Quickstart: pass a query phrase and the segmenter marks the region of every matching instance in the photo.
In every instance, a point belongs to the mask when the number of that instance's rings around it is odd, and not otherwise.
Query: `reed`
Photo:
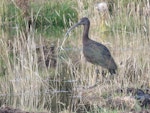
[[[104,19],[95,8],[96,0],[73,1],[76,6],[68,5],[66,0],[57,1],[60,6],[62,4],[61,11],[67,7],[77,10],[77,15],[66,17],[62,15],[57,19],[63,22],[63,27],[60,27],[61,31],[57,38],[57,32],[49,33],[48,36],[53,38],[47,38],[47,35],[43,35],[42,32],[38,32],[34,27],[27,31],[28,24],[25,21],[25,31],[21,29],[8,29],[10,22],[8,17],[3,21],[6,8],[10,1],[2,0],[2,4],[0,4],[0,13],[1,11],[0,20],[1,27],[0,34],[0,106],[5,105],[16,107],[30,111],[37,111],[58,112],[65,113],[85,111],[91,113],[115,113],[123,111],[128,111],[133,108],[137,110],[141,109],[134,100],[130,100],[130,106],[128,103],[129,101],[124,101],[127,106],[124,108],[113,108],[108,102],[108,97],[112,97],[114,100],[118,99],[123,101],[127,95],[125,91],[121,96],[115,91],[119,89],[126,89],[131,87],[136,88],[142,88],[140,87],[149,88],[150,86],[150,62],[149,55],[150,57],[149,47],[150,43],[149,34],[149,28],[150,26],[149,21],[148,2],[137,1],[135,2],[129,0],[129,2],[115,0],[111,8],[112,14],[108,15]],[[60,49],[67,28],[71,25],[77,22],[77,18],[81,18],[86,16],[91,20],[90,37],[92,39],[101,42],[109,48],[118,66],[118,73],[112,81],[109,74],[103,77],[101,73],[103,69],[99,68],[100,73],[98,77],[99,84],[95,88],[96,75],[95,71],[97,67],[85,61],[82,52],[82,32],[80,28],[77,29],[70,33],[70,34],[63,46],[64,50]],[[49,27],[52,21],[53,22],[43,9],[34,9],[38,12],[35,14],[37,25],[40,24],[38,29],[43,29],[43,25],[48,24]],[[62,12],[55,12],[60,7],[55,7],[53,0],[50,9],[54,8],[54,14],[58,15]],[[36,5],[36,2],[32,2],[31,8],[40,5],[38,3],[44,3],[39,0]],[[13,24],[14,26],[21,25],[20,23],[16,23],[21,19],[17,18]],[[54,54],[52,51],[51,53],[52,42],[55,46]],[[50,64],[49,66],[45,66],[46,58],[51,59],[47,62]],[[50,65],[54,59],[56,60],[55,65],[51,67]],[[31,9],[30,15],[32,21],[34,14]],[[40,16],[45,20],[39,22],[38,20]],[[51,3],[45,0],[44,2],[47,6]],[[55,17],[55,24],[59,23]],[[101,20],[105,23],[101,26]],[[14,31],[13,35],[8,33]],[[65,24],[66,21],[71,23]],[[2,28],[7,26],[7,29]],[[74,20],[69,21],[70,18]],[[43,21],[43,24],[39,23]],[[12,9],[16,11],[17,9]]]

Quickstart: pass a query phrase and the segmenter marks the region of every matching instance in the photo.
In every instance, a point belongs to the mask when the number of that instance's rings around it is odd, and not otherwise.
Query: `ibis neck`
[[[85,43],[89,40],[89,36],[88,35],[89,31],[90,23],[86,25],[84,25],[83,38],[83,43]]]

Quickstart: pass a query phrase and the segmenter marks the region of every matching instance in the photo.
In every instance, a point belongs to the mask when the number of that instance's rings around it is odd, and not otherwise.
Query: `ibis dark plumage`
[[[116,73],[117,67],[117,66],[107,47],[102,44],[90,39],[88,35],[90,26],[90,22],[88,18],[86,17],[85,17],[81,19],[78,23],[73,26],[68,30],[67,34],[76,27],[80,25],[83,25],[84,27],[83,35],[82,39],[83,43],[83,53],[87,61],[93,64],[98,65],[104,68],[108,69],[108,71],[109,71],[111,75]]]

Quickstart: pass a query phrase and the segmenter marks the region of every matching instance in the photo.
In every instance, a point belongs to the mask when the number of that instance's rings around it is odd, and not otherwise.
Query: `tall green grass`
[[[36,21],[36,28],[38,28],[38,31],[41,31],[41,33],[49,35],[54,35],[58,34],[61,35],[61,34],[65,28],[71,26],[73,22],[77,21],[78,17],[76,9],[76,4],[72,1],[56,2],[50,1],[52,2],[44,3],[41,7],[41,4],[37,4],[37,6],[34,2],[33,6],[34,4],[33,10],[35,11],[35,15],[37,12]],[[37,10],[34,10],[35,9]],[[38,12],[40,13],[37,13]]]
[[[15,4],[14,3],[16,2],[11,2],[7,3],[7,2],[3,5],[6,5],[3,12],[2,13],[2,27],[5,31],[9,31],[8,33],[13,36],[16,32],[15,33],[16,29],[21,29],[19,30],[25,31],[25,30],[28,25],[29,17],[32,22],[33,20],[33,29],[44,36],[56,36],[56,37],[60,36],[63,31],[63,30],[72,25],[73,22],[77,21],[78,16],[75,8],[76,4],[72,1],[58,2],[48,1],[46,2],[40,3],[30,2],[30,9],[21,9]],[[24,15],[24,10],[28,10],[27,15]],[[25,17],[26,16],[28,17]]]

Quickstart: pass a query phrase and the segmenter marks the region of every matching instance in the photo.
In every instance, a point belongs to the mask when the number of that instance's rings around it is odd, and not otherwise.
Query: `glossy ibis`
[[[116,73],[117,67],[117,66],[107,47],[102,44],[90,39],[88,35],[90,26],[90,22],[88,18],[86,17],[83,18],[76,24],[69,29],[66,34],[67,34],[76,27],[80,25],[83,25],[84,27],[83,35],[82,39],[83,45],[83,53],[87,61],[93,64],[98,65],[99,65],[104,68],[108,69],[108,71],[109,71],[111,75]]]

